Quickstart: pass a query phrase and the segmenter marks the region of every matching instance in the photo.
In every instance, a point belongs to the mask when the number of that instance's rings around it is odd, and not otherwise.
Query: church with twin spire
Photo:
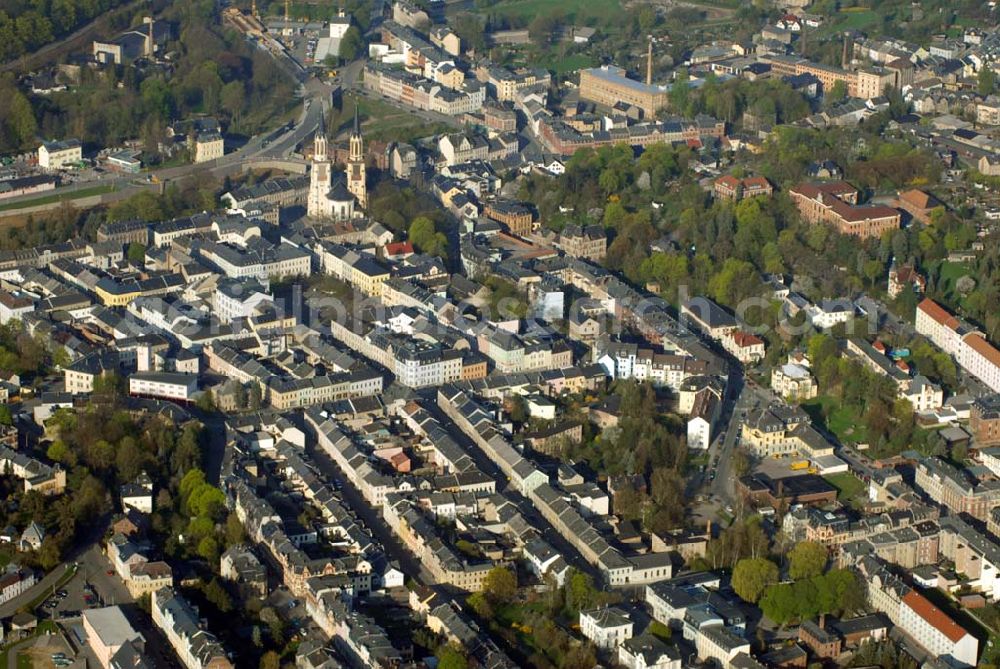
[[[320,219],[346,220],[356,217],[356,206],[363,210],[367,205],[366,169],[363,139],[360,127],[357,105],[355,109],[352,131],[349,140],[349,152],[345,175],[335,175],[329,154],[325,126],[321,125],[315,137],[307,206],[307,216]]]

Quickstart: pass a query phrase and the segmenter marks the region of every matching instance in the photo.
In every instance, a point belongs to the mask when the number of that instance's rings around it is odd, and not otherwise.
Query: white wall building
[[[61,141],[43,142],[37,151],[38,163],[40,167],[53,170],[62,169],[75,163],[79,163],[82,159],[82,145],[78,139],[68,139]]]
[[[614,649],[632,637],[634,624],[628,616],[626,612],[616,607],[610,607],[580,612],[580,630],[582,635],[593,642],[597,647],[606,650]]]
[[[183,401],[191,401],[198,388],[197,383],[198,375],[164,372],[140,372],[132,374],[129,378],[129,391],[131,395]]]

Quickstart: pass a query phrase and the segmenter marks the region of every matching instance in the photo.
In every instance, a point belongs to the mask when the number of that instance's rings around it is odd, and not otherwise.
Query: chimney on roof
[[[649,35],[649,40],[647,54],[647,63],[646,82],[647,86],[652,86],[652,68],[653,46],[653,39],[652,35]]]
[[[825,613],[821,614],[820,615],[818,625],[821,630],[825,630]]]

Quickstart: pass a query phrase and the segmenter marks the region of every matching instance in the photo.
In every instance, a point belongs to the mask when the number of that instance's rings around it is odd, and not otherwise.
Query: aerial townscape
[[[0,8],[0,668],[201,669],[776,669],[1000,667],[1000,7],[963,0],[8,0]]]

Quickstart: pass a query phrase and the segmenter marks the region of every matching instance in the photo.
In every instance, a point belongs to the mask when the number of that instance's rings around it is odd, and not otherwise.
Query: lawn
[[[944,261],[940,263],[940,278],[939,287],[947,292],[952,301],[960,301],[960,298],[955,291],[955,283],[963,276],[970,274],[970,269],[967,263],[950,262]]]
[[[59,202],[65,200],[73,200],[108,193],[114,189],[113,185],[107,184],[74,191],[67,193],[57,193],[29,200],[10,203],[0,205],[0,212],[7,211]]]
[[[865,483],[849,472],[841,472],[843,473],[831,474],[822,478],[838,489],[838,500],[845,503],[856,498],[865,491]]]
[[[817,31],[822,36],[831,36],[846,31],[857,30],[862,31],[879,21],[879,17],[874,11],[868,10],[863,10],[857,11],[858,8],[850,8],[841,11],[836,15],[825,22],[823,26]]]
[[[864,426],[859,424],[858,417],[851,411],[840,406],[839,400],[830,396],[819,396],[809,401],[802,403],[802,407],[814,421],[822,425],[842,442],[867,442],[867,435]]]
[[[502,0],[488,7],[489,14],[510,19],[516,18],[529,23],[536,16],[553,15],[579,23],[584,19],[596,19],[596,24],[605,28],[612,23],[619,23],[623,14],[619,0]]]
[[[334,136],[348,129],[353,121],[354,107],[357,105],[365,139],[381,141],[411,142],[418,138],[449,132],[452,127],[443,123],[428,122],[416,113],[392,105],[380,100],[363,97],[345,96],[341,112],[335,115],[331,121]]]
[[[585,54],[572,54],[561,58],[554,55],[549,58],[544,58],[539,61],[539,66],[553,72],[557,75],[561,75],[578,71],[578,70],[594,66],[596,63],[595,59]]]

